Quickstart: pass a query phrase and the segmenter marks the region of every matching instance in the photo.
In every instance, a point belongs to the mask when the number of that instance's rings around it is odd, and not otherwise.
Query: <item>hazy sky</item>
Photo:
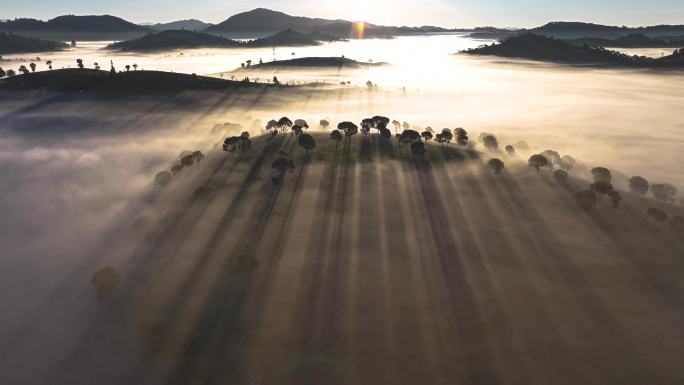
[[[204,0],[200,2],[184,0],[64,0],[56,1],[34,0],[9,1],[3,8],[0,18],[31,17],[46,19],[63,14],[112,14],[135,22],[166,21],[185,18],[196,18],[216,23],[236,13],[259,7],[265,7],[297,15],[331,18],[360,19],[375,23],[397,25],[423,25],[428,24],[454,27],[484,25],[511,26],[532,26],[555,20],[577,20],[619,25],[672,24],[684,23],[684,0],[454,0],[263,0],[259,1],[239,0]]]

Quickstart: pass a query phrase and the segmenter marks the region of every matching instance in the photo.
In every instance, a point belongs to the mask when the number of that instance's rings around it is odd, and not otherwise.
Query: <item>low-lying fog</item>
[[[364,117],[379,114],[420,127],[465,127],[474,139],[481,132],[495,133],[503,146],[523,139],[538,150],[553,149],[590,165],[610,167],[616,174],[641,175],[654,182],[669,182],[684,191],[684,121],[681,108],[684,104],[684,76],[680,73],[582,68],[465,57],[450,54],[482,43],[455,35],[433,36],[331,43],[316,47],[275,49],[275,58],[343,55],[360,61],[389,62],[387,67],[357,70],[302,70],[277,72],[280,81],[349,81],[362,88],[368,80],[379,86],[372,90],[341,87],[328,93],[295,88],[291,101],[277,106],[268,103],[269,94],[226,98],[212,93],[195,109],[185,99],[128,101],[94,99],[87,96],[54,96],[46,93],[0,94],[0,211],[0,306],[9,311],[0,312],[0,340],[19,337],[5,334],[35,315],[49,319],[69,316],[50,306],[54,291],[68,286],[79,298],[91,272],[99,267],[98,248],[112,236],[112,226],[150,189],[155,174],[171,165],[182,150],[201,150],[210,154],[222,134],[211,131],[214,123],[237,122],[248,128],[254,119],[265,121],[282,116],[306,119],[314,129],[319,119],[360,121]],[[138,64],[141,68],[212,75],[235,68],[247,59],[271,61],[274,50],[193,50],[145,55],[115,54],[100,50],[104,43],[82,43],[75,49],[61,53],[37,55],[53,61],[55,68],[74,66],[77,57],[91,67],[96,60],[106,70],[111,59],[119,70],[126,64]],[[69,282],[76,268],[88,271]],[[249,76],[271,79],[273,71]],[[38,343],[24,349],[37,349]]]

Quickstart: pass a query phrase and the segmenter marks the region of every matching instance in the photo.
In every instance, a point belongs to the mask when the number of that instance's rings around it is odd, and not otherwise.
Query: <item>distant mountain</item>
[[[69,47],[63,42],[49,41],[26,37],[0,32],[0,55],[4,54],[27,53],[57,51],[67,48]]]
[[[528,31],[535,34],[563,38],[572,38],[593,37],[612,38],[623,37],[632,34],[641,34],[650,37],[675,36],[684,34],[684,25],[663,25],[640,27],[628,27],[610,26],[590,23],[576,22],[551,22],[540,27],[534,28]]]
[[[336,38],[356,38],[355,23],[350,21],[339,19],[328,19],[293,16],[284,13],[263,8],[258,8],[253,10],[232,16],[223,22],[209,28],[207,32],[216,34],[231,35],[251,33],[256,34],[272,33],[285,30],[294,30],[306,34],[317,33]],[[364,37],[387,37],[403,35],[461,31],[432,26],[414,27],[401,27],[381,26],[368,23],[364,23]]]
[[[462,52],[471,55],[483,55],[527,59],[532,60],[584,65],[594,65],[640,67],[650,68],[669,67],[684,68],[684,49],[677,51],[672,55],[657,59],[631,56],[614,51],[586,46],[578,46],[562,40],[529,33],[524,33],[507,39],[497,44],[487,45]]]
[[[597,38],[580,38],[568,40],[571,43],[577,45],[586,45],[594,47],[632,48],[679,48],[684,47],[684,38],[677,40],[672,39],[670,40],[651,38],[642,34],[632,34],[615,39]]]
[[[201,31],[205,30],[213,25],[213,24],[194,19],[188,19],[186,20],[182,20],[165,23],[150,24],[148,27],[157,31],[174,30],[180,30]]]
[[[176,49],[209,48],[239,48],[268,47],[293,46],[304,46],[317,45],[318,43],[306,35],[289,30],[278,33],[272,36],[243,42],[229,39],[205,33],[182,30],[168,30],[153,34],[149,34],[139,38],[110,44],[107,48],[111,50],[145,52],[158,51]]]

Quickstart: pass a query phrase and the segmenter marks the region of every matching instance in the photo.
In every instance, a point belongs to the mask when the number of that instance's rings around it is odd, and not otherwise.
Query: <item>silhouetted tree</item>
[[[132,66],[133,67],[136,72],[138,68],[138,65],[134,63]]]
[[[305,120],[301,119],[297,119],[294,121],[294,125],[296,125],[300,127],[305,131],[308,130],[309,126],[307,122]]]
[[[330,133],[330,139],[334,141],[336,143],[335,146],[335,150],[334,155],[336,155],[337,150],[340,142],[341,142],[343,138],[342,133],[338,129],[334,130]]]
[[[433,136],[432,132],[426,130],[421,133],[421,137],[427,142],[433,138]]]
[[[306,155],[308,155],[309,151],[313,150],[316,146],[316,143],[314,139],[311,135],[304,133],[306,134],[301,134],[298,139],[298,144],[305,149]]]
[[[648,181],[644,178],[639,176],[634,176],[629,179],[629,186],[630,192],[641,195],[645,195],[649,190],[650,186]]]
[[[94,63],[94,67],[96,70],[100,70],[100,66],[98,62],[96,62]]]
[[[49,60],[44,63],[48,66],[49,70],[52,70],[53,69],[52,64],[54,63],[50,60]]]
[[[268,131],[273,130],[277,130],[278,126],[278,122],[275,120],[269,120],[264,128]]]
[[[325,119],[321,119],[319,123],[319,126],[326,131],[330,124],[328,120]]]
[[[481,140],[485,148],[492,151],[497,151],[498,149],[498,141],[496,137],[494,135],[490,134],[486,134],[481,137]]]
[[[414,156],[421,156],[425,155],[426,151],[425,145],[422,141],[418,140],[420,141],[415,141],[411,143],[411,150]]]
[[[391,139],[392,135],[391,131],[387,128],[381,128],[380,130],[380,134],[383,138],[387,139]]]
[[[437,134],[435,137],[435,141],[438,143],[448,146],[451,142],[453,140],[453,136],[452,132],[448,128],[444,128],[441,133]]]
[[[548,160],[550,164],[555,166],[559,166],[561,158],[559,153],[553,150],[546,150],[541,153],[548,159]]]
[[[36,70],[36,64],[32,62],[29,65],[31,69],[31,72],[35,72]]]
[[[126,72],[129,72],[131,67],[130,65],[125,65]]]
[[[183,169],[183,165],[181,164],[176,164],[172,166],[170,170],[172,175],[177,175]]]
[[[12,77],[16,76],[16,74],[14,70],[10,69],[6,71],[7,78],[8,77]]]
[[[596,193],[593,190],[590,189],[581,191],[576,194],[576,201],[579,206],[585,209],[591,209],[596,205],[597,201]]]
[[[668,202],[675,202],[675,198],[677,191],[676,187],[670,184],[666,183],[660,184],[654,184],[650,186],[650,191],[656,199],[661,201]]]
[[[420,134],[416,131],[409,129],[405,129],[401,134],[399,138],[399,142],[403,144],[409,144],[421,140],[421,138]]]
[[[607,168],[601,167],[596,167],[591,170],[591,174],[593,175],[595,181],[601,181],[609,183],[612,181],[612,177],[611,172]]]
[[[660,223],[664,222],[668,219],[668,215],[662,210],[657,208],[651,207],[646,211],[646,215],[652,220]]]
[[[358,133],[358,125],[357,127],[354,123],[347,121],[343,121],[345,122],[340,122],[338,125],[338,130],[342,131],[347,139],[348,143],[348,147],[350,151],[351,148],[351,140],[352,136]]]
[[[611,190],[607,193],[607,197],[609,198],[611,205],[614,209],[618,209],[621,205],[622,200],[623,200],[619,192],[615,190]]]
[[[229,152],[234,152],[237,150],[237,146],[239,141],[239,137],[235,136],[232,136],[225,139],[223,145],[223,150]]]
[[[287,170],[294,170],[294,164],[292,160],[288,158],[286,154],[280,153],[279,157],[275,159],[271,166],[276,170],[277,174],[272,179],[273,184],[277,186],[281,185],[283,181],[284,176]]]
[[[456,143],[461,146],[464,147],[468,146],[469,139],[468,134],[466,130],[462,128],[456,128],[455,131],[456,139]]]
[[[509,156],[514,156],[515,154],[515,149],[512,145],[508,145],[504,147],[506,152]]]
[[[181,163],[184,167],[189,167],[193,165],[195,162],[195,158],[192,154],[184,156],[180,161]]]
[[[121,279],[119,273],[112,266],[107,266],[95,272],[91,279],[91,283],[96,291],[99,298],[106,298],[112,295],[120,285]]]
[[[528,160],[528,166],[535,169],[539,172],[542,167],[546,167],[550,164],[548,160],[544,155],[540,154],[534,154],[536,155],[532,155]]]
[[[496,174],[500,174],[501,172],[504,168],[504,162],[500,159],[496,158],[492,158],[487,163],[489,168]]]
[[[172,177],[170,173],[165,171],[164,171],[157,173],[155,176],[154,184],[158,186],[164,186],[168,184],[171,180],[171,176]]]
[[[24,65],[21,65],[18,70],[20,73],[24,74],[24,75],[29,73],[29,72],[28,68]]]
[[[608,194],[609,192],[614,190],[614,188],[612,184],[608,182],[601,180],[597,181],[591,185],[591,187],[595,192],[601,196]]]
[[[373,122],[371,118],[366,118],[361,121],[360,126],[360,130],[362,134],[366,136],[370,134],[370,130],[373,126]]]
[[[396,120],[392,120],[392,124],[394,127],[395,131],[395,135],[397,134],[400,127],[401,127],[401,123],[400,122]]]
[[[390,119],[386,117],[378,115],[376,115],[371,118],[372,123],[372,127],[378,130],[379,131],[388,126],[390,122]]]
[[[190,155],[194,158],[195,162],[200,163],[205,157],[205,155],[200,151],[195,151]],[[246,133],[246,131],[243,135],[243,137],[245,133],[247,134],[247,137],[249,137],[249,133]]]
[[[292,134],[296,136],[298,136],[303,133],[303,128],[300,126],[296,124],[294,124],[291,128]]]
[[[564,184],[568,182],[569,176],[567,171],[559,169],[554,172],[553,175],[557,182]]]
[[[4,78],[6,75],[6,74],[5,70],[0,67],[0,79]]]
[[[78,68],[83,69],[84,67],[83,60],[81,59],[76,59],[77,64]]]
[[[576,162],[574,158],[568,155],[563,155],[565,156],[562,156],[559,163],[559,167],[565,170],[570,170],[575,166]]]
[[[285,129],[292,127],[293,123],[289,118],[285,117],[281,117],[278,121],[277,123],[277,127],[281,129],[281,132],[284,132]]]

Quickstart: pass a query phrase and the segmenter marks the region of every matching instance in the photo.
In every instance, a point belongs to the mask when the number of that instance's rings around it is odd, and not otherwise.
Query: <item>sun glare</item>
[[[353,31],[354,37],[360,39],[364,37],[365,26],[365,22],[355,22],[353,27]]]

